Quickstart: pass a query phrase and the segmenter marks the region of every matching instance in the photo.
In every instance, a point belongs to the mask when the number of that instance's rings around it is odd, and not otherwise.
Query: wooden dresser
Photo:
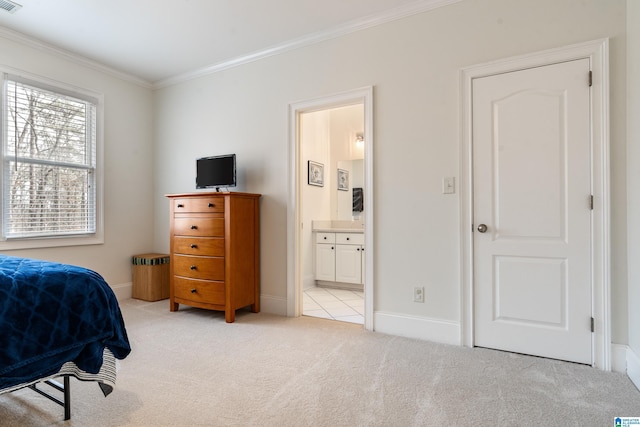
[[[234,322],[236,309],[249,306],[252,312],[260,312],[259,275],[259,194],[228,192],[190,193],[166,195],[170,200],[170,311],[177,311],[180,304],[206,309],[225,311],[225,320],[229,323]]]

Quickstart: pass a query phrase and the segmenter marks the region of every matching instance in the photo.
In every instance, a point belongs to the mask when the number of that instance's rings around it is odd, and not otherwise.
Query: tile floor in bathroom
[[[360,324],[364,324],[364,293],[360,291],[337,289],[329,288],[315,287],[304,290],[303,301],[303,315],[307,316],[318,317]]]

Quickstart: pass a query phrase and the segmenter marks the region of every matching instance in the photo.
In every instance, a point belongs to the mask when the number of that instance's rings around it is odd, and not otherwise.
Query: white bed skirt
[[[72,362],[68,362],[63,365],[59,372],[50,376],[42,378],[29,382],[10,387],[0,390],[0,394],[8,393],[40,382],[68,375],[72,376],[83,381],[97,381],[105,397],[112,392],[116,381],[116,359],[110,350],[105,347],[103,355],[103,363],[98,373],[94,374],[88,373],[80,369]]]

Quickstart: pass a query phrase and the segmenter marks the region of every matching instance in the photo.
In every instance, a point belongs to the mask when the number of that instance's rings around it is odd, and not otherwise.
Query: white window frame
[[[57,236],[16,238],[6,239],[4,235],[4,229],[0,234],[0,250],[27,249],[104,244],[103,187],[103,131],[104,109],[104,95],[99,93],[5,66],[0,65],[0,73],[8,75],[33,82],[38,86],[51,91],[84,99],[91,99],[96,101],[95,193],[96,198],[95,213],[95,232],[85,234]],[[1,122],[0,129],[0,141],[2,145],[2,150],[0,162],[0,216],[4,215],[4,205],[5,201],[4,190],[5,165],[4,158],[7,133],[6,128],[7,124],[6,120],[7,96],[3,76],[0,91],[1,98],[0,103]]]

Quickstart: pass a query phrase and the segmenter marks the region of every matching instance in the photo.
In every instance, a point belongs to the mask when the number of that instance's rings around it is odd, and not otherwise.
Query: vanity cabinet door
[[[361,251],[361,281],[360,283],[364,284],[365,280],[365,260],[364,245],[362,245],[361,248],[360,253]]]
[[[338,244],[336,246],[335,261],[335,280],[339,282],[351,283],[358,284],[362,284],[362,245],[346,244],[348,245]]]
[[[322,243],[316,244],[315,280],[336,281],[335,272],[336,261],[335,250],[336,245],[332,243],[328,244]]]

